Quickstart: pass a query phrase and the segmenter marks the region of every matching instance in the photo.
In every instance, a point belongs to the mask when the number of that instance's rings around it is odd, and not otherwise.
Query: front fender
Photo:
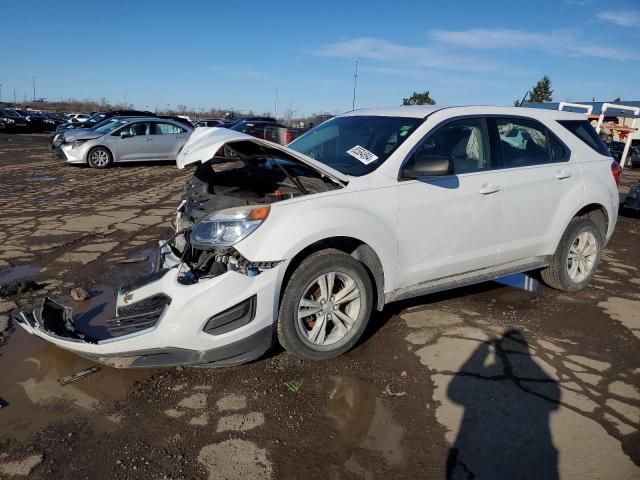
[[[235,246],[242,255],[254,262],[264,261],[289,260],[308,246],[318,241],[333,237],[350,237],[361,241],[371,247],[378,256],[384,270],[385,292],[392,290],[396,283],[398,254],[398,217],[397,213],[398,197],[397,187],[393,186],[354,192],[337,191],[322,197],[312,196],[273,204],[269,217],[264,224],[252,235]]]

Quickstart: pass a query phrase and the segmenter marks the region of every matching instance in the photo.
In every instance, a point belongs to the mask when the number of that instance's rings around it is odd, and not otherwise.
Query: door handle
[[[569,178],[570,176],[571,178],[571,172],[569,172],[564,170],[560,170],[556,173],[555,178],[560,180]]]
[[[500,191],[500,186],[498,185],[488,184],[484,184],[478,191],[478,193],[485,195],[491,194]]]

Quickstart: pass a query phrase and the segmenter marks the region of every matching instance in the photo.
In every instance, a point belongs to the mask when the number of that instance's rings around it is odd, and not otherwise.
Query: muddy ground
[[[186,478],[191,479],[288,478],[372,479],[383,478],[498,478],[627,479],[640,477],[640,219],[622,217],[596,278],[585,291],[568,295],[541,286],[536,293],[493,282],[391,305],[373,319],[365,340],[349,354],[325,363],[302,362],[276,348],[266,357],[249,365],[218,369],[116,370],[104,366],[95,374],[61,387],[57,379],[91,366],[90,362],[42,342],[10,323],[8,312],[29,306],[45,295],[70,301],[70,290],[81,285],[93,295],[89,301],[71,303],[77,311],[109,307],[115,287],[151,269],[152,253],[158,239],[165,238],[186,174],[171,165],[132,165],[101,171],[68,166],[50,156],[45,135],[0,135],[0,286],[28,278],[37,282],[39,290],[0,298],[0,400],[0,470],[0,478]],[[622,192],[640,175],[625,171]]]

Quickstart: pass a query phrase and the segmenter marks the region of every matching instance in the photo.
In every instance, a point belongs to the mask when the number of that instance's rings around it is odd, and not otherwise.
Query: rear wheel
[[[300,357],[311,360],[321,360],[335,357],[351,349],[360,338],[365,330],[371,314],[373,302],[373,287],[368,273],[363,264],[339,250],[329,249],[314,254],[305,259],[295,270],[288,282],[281,303],[278,321],[278,337],[282,346],[290,352]]]
[[[542,279],[550,287],[563,291],[577,291],[582,289],[588,284],[596,270],[600,260],[601,252],[604,243],[602,234],[595,223],[591,219],[581,218],[574,218],[569,224],[552,258],[550,265],[541,272]]]
[[[96,147],[89,152],[87,156],[88,163],[92,168],[96,168],[100,169],[107,168],[111,165],[113,160],[111,153],[107,148],[103,147]]]

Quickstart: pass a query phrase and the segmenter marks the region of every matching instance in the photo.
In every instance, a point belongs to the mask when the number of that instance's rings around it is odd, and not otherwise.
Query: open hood
[[[261,151],[267,155],[271,153],[293,161],[301,163],[338,182],[343,185],[350,181],[348,176],[328,166],[290,148],[245,134],[224,128],[212,127],[214,128],[198,128],[193,132],[177,158],[177,166],[181,169],[190,164],[200,162],[204,163],[210,160],[226,144],[241,153],[245,150],[255,150],[255,146],[260,147]]]

